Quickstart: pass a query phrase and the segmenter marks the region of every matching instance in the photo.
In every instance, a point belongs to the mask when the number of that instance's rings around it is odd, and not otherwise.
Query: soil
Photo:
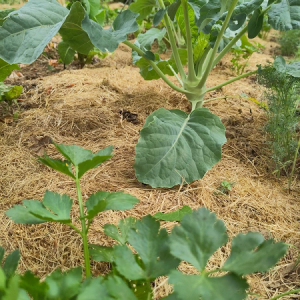
[[[264,274],[256,274],[248,278],[252,293],[260,294],[264,300],[280,293],[300,286],[300,269],[295,265],[300,245],[300,212],[298,171],[293,181],[291,193],[287,191],[287,177],[275,178],[263,128],[266,119],[264,110],[247,98],[240,97],[242,93],[259,101],[263,99],[263,90],[257,83],[254,75],[208,94],[206,99],[224,97],[218,101],[207,102],[206,107],[219,116],[226,127],[227,142],[224,146],[222,160],[202,179],[187,185],[177,186],[171,189],[154,189],[137,181],[133,168],[135,149],[139,134],[147,116],[160,107],[171,109],[177,108],[189,112],[191,107],[185,97],[168,87],[162,80],[144,81],[137,68],[132,65],[130,48],[121,44],[115,53],[92,65],[77,69],[73,66],[64,71],[60,63],[51,72],[48,67],[49,57],[43,56],[31,66],[23,66],[20,72],[25,76],[7,80],[13,84],[20,84],[25,88],[21,98],[18,118],[7,121],[8,116],[2,118],[0,125],[0,163],[1,167],[0,190],[0,237],[1,245],[9,252],[19,247],[22,257],[18,271],[23,272],[28,269],[43,277],[57,268],[64,270],[83,264],[81,237],[64,225],[50,223],[28,226],[14,224],[3,213],[24,199],[41,199],[46,190],[67,194],[76,199],[75,185],[64,175],[55,172],[37,162],[37,157],[45,152],[52,157],[60,157],[51,142],[52,138],[56,143],[76,144],[95,152],[109,145],[114,145],[114,157],[83,177],[81,182],[84,199],[99,190],[112,191],[124,191],[137,197],[141,201],[133,210],[122,212],[107,211],[97,217],[91,227],[89,243],[111,246],[114,242],[103,233],[103,225],[109,223],[117,224],[120,219],[129,216],[138,218],[158,212],[171,212],[187,204],[194,209],[204,206],[217,214],[226,224],[230,238],[241,232],[260,231],[265,237],[283,241],[294,246],[275,268]],[[245,71],[254,70],[259,63],[263,65],[271,60],[278,47],[271,34],[267,41],[259,40],[265,47],[262,53],[254,53]],[[208,80],[208,88],[234,77],[229,54],[213,71]],[[209,263],[209,268],[218,268],[230,253],[230,242],[224,247],[217,251]],[[170,288],[164,280],[156,280],[155,299],[161,299]],[[110,267],[104,263],[93,263],[92,270],[94,275],[106,273]],[[227,194],[217,193],[223,180],[234,183],[231,191]],[[196,271],[187,264],[182,264],[181,269],[189,274]],[[71,214],[74,222],[78,222],[77,204]],[[161,225],[170,230],[176,223],[165,222]],[[251,300],[257,296],[248,296]],[[292,295],[285,299],[294,299]]]

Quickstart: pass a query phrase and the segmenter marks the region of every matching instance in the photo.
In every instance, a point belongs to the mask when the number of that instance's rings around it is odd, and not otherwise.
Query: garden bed
[[[105,235],[102,228],[107,223],[117,224],[120,219],[129,216],[138,218],[158,212],[170,212],[187,205],[194,209],[205,206],[225,222],[230,238],[240,232],[259,231],[267,238],[273,238],[300,247],[300,227],[299,223],[300,207],[299,197],[300,185],[296,178],[293,183],[291,193],[287,192],[287,178],[276,179],[272,173],[271,162],[262,129],[265,121],[265,113],[256,103],[239,96],[243,93],[260,101],[263,93],[254,76],[236,82],[209,94],[210,98],[226,96],[223,100],[208,102],[205,106],[220,117],[226,128],[227,142],[223,148],[223,158],[202,180],[168,189],[154,189],[137,181],[133,168],[135,149],[139,134],[147,116],[160,107],[171,109],[175,107],[187,112],[191,109],[188,101],[179,93],[168,87],[162,80],[146,81],[139,75],[139,70],[131,65],[131,50],[123,45],[112,55],[92,66],[79,70],[65,70],[49,76],[46,71],[33,80],[17,79],[25,88],[21,104],[22,111],[17,120],[12,122],[5,119],[0,124],[0,158],[1,172],[0,187],[1,209],[1,246],[10,251],[19,247],[22,256],[19,271],[31,270],[42,277],[59,267],[63,270],[83,264],[81,238],[67,226],[53,223],[27,226],[14,224],[3,214],[6,210],[25,199],[41,199],[46,190],[68,194],[75,199],[76,189],[66,176],[53,171],[37,162],[37,156],[46,153],[59,157],[50,141],[67,144],[75,144],[95,151],[113,144],[115,150],[113,159],[85,175],[82,180],[82,191],[86,198],[97,190],[112,191],[124,191],[137,197],[140,201],[133,210],[122,212],[106,211],[96,218],[90,229],[89,242],[109,246],[113,241]],[[299,288],[299,269],[292,269],[299,253],[291,247],[288,254],[276,267],[266,274],[250,276],[251,291],[268,298],[286,290]],[[230,68],[230,57],[225,57],[212,73],[208,81],[208,86],[214,86],[234,76]],[[266,47],[262,53],[254,53],[245,71],[255,70],[257,64],[264,64],[271,59],[277,44],[260,40]],[[229,254],[230,244],[218,250],[209,265],[217,268]],[[155,296],[159,300],[169,288],[165,280],[156,281]],[[92,268],[93,275],[102,274],[108,271],[110,266],[105,263],[93,263]],[[220,193],[218,188],[223,180],[234,184],[228,195]],[[196,272],[189,264],[181,264],[180,269],[188,273]],[[175,225],[171,222],[165,222],[163,226],[169,230]]]

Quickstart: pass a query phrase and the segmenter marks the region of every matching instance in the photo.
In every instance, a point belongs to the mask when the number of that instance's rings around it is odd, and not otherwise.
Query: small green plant
[[[267,89],[265,96],[267,100],[267,111],[268,120],[265,128],[268,138],[273,160],[275,165],[275,171],[279,177],[282,170],[287,174],[289,174],[290,167],[293,162],[298,140],[297,133],[299,118],[297,111],[299,101],[300,81],[300,73],[298,70],[300,63],[287,64],[281,56],[280,56],[275,59],[273,66],[269,66],[265,68],[258,73],[258,79],[259,83],[263,84]]]
[[[246,36],[247,35],[243,35],[240,40],[240,45],[235,45],[232,49],[232,53],[233,57],[231,60],[232,66],[232,68],[238,76],[244,73],[245,69],[248,65],[249,60],[253,53],[255,52],[259,52],[264,46],[258,43],[251,43]]]
[[[281,35],[279,39],[279,43],[281,47],[281,54],[285,56],[292,56],[296,54],[298,49],[298,47],[300,44],[300,31],[299,29],[295,29],[293,30],[285,31],[281,33]]]
[[[100,191],[92,195],[83,203],[80,186],[80,178],[88,171],[100,165],[112,156],[112,147],[108,147],[95,153],[74,145],[53,144],[67,160],[52,159],[46,155],[39,158],[40,162],[72,178],[76,184],[81,228],[78,227],[76,222],[72,222],[70,215],[73,201],[69,196],[46,191],[42,202],[35,200],[24,200],[22,205],[16,205],[5,213],[15,222],[22,224],[38,224],[46,222],[58,222],[69,226],[82,236],[85,267],[85,272],[83,276],[81,266],[64,273],[56,270],[42,281],[28,270],[24,275],[15,275],[20,255],[18,249],[8,255],[2,269],[1,264],[4,254],[4,249],[0,247],[0,297],[4,300],[61,300],[113,300],[153,300],[152,282],[160,276],[168,276],[170,284],[174,285],[174,291],[164,299],[192,300],[205,299],[203,300],[241,300],[246,298],[249,286],[244,276],[256,272],[265,272],[275,265],[286,252],[289,245],[271,240],[267,240],[259,233],[238,234],[231,242],[231,253],[225,263],[213,270],[207,270],[207,264],[210,258],[217,250],[228,242],[225,224],[206,208],[193,211],[187,205],[175,212],[165,214],[159,213],[153,217],[149,215],[137,220],[131,217],[121,220],[118,225],[109,224],[103,225],[104,233],[116,241],[114,247],[104,247],[100,245],[88,245],[88,232],[93,219],[101,212],[108,210],[124,210],[132,208],[138,201],[135,197],[119,192],[112,193]],[[106,276],[93,277],[90,266],[90,255],[94,261],[103,261],[111,263],[112,269]],[[198,275],[188,275],[176,270],[182,260],[189,263],[198,271]],[[174,227],[169,234],[165,228],[161,228],[158,220],[177,221],[181,224]]]
[[[176,213],[167,214],[161,218],[176,221],[180,221],[180,225],[173,228],[169,235],[165,228],[160,228],[160,223],[149,215],[139,220],[129,219],[120,221],[119,226],[108,224],[104,226],[104,231],[107,235],[116,240],[117,244],[111,248],[92,246],[91,253],[95,261],[106,261],[112,263],[112,270],[108,275],[94,278],[90,277],[83,280],[80,267],[62,274],[59,270],[52,273],[42,282],[29,271],[16,278],[12,276],[17,266],[18,260],[18,251],[14,252],[15,259],[10,270],[11,275],[7,276],[4,268],[0,290],[4,296],[10,297],[12,293],[10,280],[14,282],[14,292],[18,297],[12,298],[17,300],[28,299],[28,294],[35,300],[46,299],[50,300],[63,299],[89,300],[94,299],[111,300],[109,299],[148,300],[153,299],[152,282],[160,276],[168,276],[169,283],[174,286],[174,291],[164,299],[192,300],[202,299],[207,300],[239,300],[246,299],[249,286],[245,276],[254,272],[266,272],[271,267],[286,253],[288,246],[282,242],[276,243],[272,240],[265,240],[261,234],[250,232],[246,234],[239,234],[232,239],[231,254],[222,266],[213,270],[207,270],[206,266],[213,253],[228,242],[225,224],[206,208],[202,208],[194,211],[186,209],[184,213]],[[186,275],[176,269],[181,261],[189,262],[198,271],[198,275]],[[128,244],[136,250],[135,255],[127,245]],[[289,291],[295,293],[300,290]],[[37,215],[37,211],[33,216]]]
[[[217,189],[218,192],[225,195],[228,195],[229,193],[232,189],[232,188],[235,184],[235,182],[229,182],[224,180],[224,181],[221,182],[219,187]]]
[[[80,178],[88,171],[99,166],[99,165],[112,157],[113,146],[111,146],[99,151],[95,154],[76,145],[66,145],[54,143],[55,147],[67,160],[63,160],[52,159],[46,155],[39,158],[40,162],[51,168],[67,175],[72,178],[76,186],[79,209],[79,220],[81,224],[81,229],[77,228],[76,224],[72,223],[70,213],[72,208],[73,200],[67,195],[60,195],[56,193],[48,191],[46,192],[42,201],[34,200],[24,200],[22,205],[16,205],[5,213],[16,223],[25,224],[35,224],[47,222],[58,222],[69,226],[79,233],[83,241],[83,248],[85,263],[85,273],[87,277],[91,276],[90,265],[90,259],[88,243],[88,232],[93,219],[96,216],[101,212],[108,210],[124,210],[132,208],[138,201],[138,199],[130,195],[119,192],[108,192],[100,191],[90,196],[87,201],[83,203],[80,185]],[[86,212],[83,210],[86,206]]]

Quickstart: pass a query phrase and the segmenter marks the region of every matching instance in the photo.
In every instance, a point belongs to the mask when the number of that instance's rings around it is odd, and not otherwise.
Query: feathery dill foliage
[[[277,175],[279,176],[282,170],[287,174],[289,173],[289,168],[293,162],[293,160],[297,146],[297,131],[298,123],[300,119],[297,113],[297,108],[299,101],[300,81],[300,77],[295,77],[279,70],[271,65],[261,70],[258,74],[258,80],[260,84],[264,85],[267,89],[265,93],[265,97],[267,101],[268,108],[267,113],[268,119],[265,128],[268,137],[270,149],[272,153],[272,158],[274,162]]]
[[[281,33],[281,37],[280,37],[279,41],[281,48],[281,54],[285,56],[292,56],[296,54],[299,46],[300,44],[300,31],[299,29],[295,29],[293,30],[285,31]]]

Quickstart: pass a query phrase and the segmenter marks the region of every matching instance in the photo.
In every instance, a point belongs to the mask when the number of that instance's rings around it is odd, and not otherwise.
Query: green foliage
[[[300,30],[298,29],[294,29],[296,30],[291,30],[284,32],[282,32],[280,37],[278,41],[279,41],[281,48],[281,54],[285,56],[291,56],[296,54],[298,49],[298,47],[300,44]]]
[[[233,186],[236,183],[232,182],[229,182],[225,180],[221,182],[219,187],[217,188],[218,192],[216,192],[216,194],[220,193],[226,195],[228,195],[230,191],[231,191]]]
[[[52,159],[46,155],[39,158],[40,162],[49,167],[71,177],[75,181],[78,199],[81,225],[81,230],[76,227],[72,222],[70,215],[73,202],[69,196],[65,195],[61,195],[47,190],[42,201],[34,200],[24,200],[22,205],[16,205],[7,211],[6,215],[12,219],[15,223],[24,224],[36,224],[46,222],[57,222],[68,225],[81,235],[83,242],[83,248],[84,252],[86,276],[90,277],[90,265],[89,250],[87,240],[87,236],[89,228],[94,218],[101,212],[107,210],[123,210],[130,209],[139,201],[135,197],[121,192],[112,193],[100,191],[92,195],[85,203],[87,209],[87,213],[84,212],[84,204],[82,198],[80,187],[80,178],[88,171],[99,166],[99,165],[112,157],[113,146],[111,146],[99,151],[95,154],[91,151],[75,145],[67,145],[54,143],[55,147],[67,160]]]
[[[15,274],[19,258],[19,252],[15,251],[8,256],[2,270],[0,267],[0,291],[1,299],[29,299],[29,295],[33,300],[48,299],[84,299],[88,300],[100,298],[106,300],[138,299],[144,300],[153,298],[151,282],[161,275],[169,275],[169,282],[174,285],[174,292],[164,299],[190,300],[207,299],[230,300],[241,300],[246,298],[249,286],[244,276],[255,272],[264,272],[270,269],[287,252],[287,245],[281,242],[276,243],[272,240],[265,240],[261,234],[257,233],[238,234],[232,241],[232,248],[230,256],[219,269],[207,271],[206,266],[209,259],[215,252],[226,243],[228,238],[225,225],[222,221],[217,219],[215,214],[204,208],[200,208],[187,214],[183,217],[179,226],[175,226],[169,235],[165,229],[160,227],[160,223],[149,215],[137,221],[132,218],[120,221],[119,228],[121,235],[106,224],[105,232],[119,241],[119,245],[113,247],[89,246],[93,258],[98,261],[108,261],[113,265],[110,274],[96,278],[89,277],[82,281],[82,271],[80,267],[61,273],[58,269],[50,275],[42,282],[29,271],[21,276]],[[187,275],[175,270],[181,261],[188,262],[201,272],[197,275]],[[4,249],[0,247],[0,254],[3,259]],[[135,250],[134,254],[126,242]],[[210,277],[211,273],[215,272],[216,276]]]
[[[23,87],[21,86],[8,86],[6,85],[2,82],[0,82],[0,105],[2,101],[9,105],[13,105],[11,104],[16,101],[16,100],[21,94],[23,90]]]
[[[300,63],[287,64],[282,57],[277,57],[274,62],[273,66],[269,66],[259,72],[258,77],[260,83],[267,87],[266,96],[268,108],[267,112],[268,120],[265,129],[269,140],[269,144],[272,156],[275,166],[275,170],[279,177],[282,169],[288,175],[290,166],[291,166],[297,146],[297,132],[299,117],[297,114],[297,109],[299,101],[297,95],[299,94],[300,82]]]
[[[176,211],[169,213],[163,213],[159,212],[154,215],[153,217],[160,220],[167,221],[181,221],[183,217],[187,214],[191,214],[192,213],[192,209],[189,206],[185,205],[182,208]]]
[[[65,63],[72,59],[73,53],[70,48],[78,52],[78,58],[82,67],[88,60],[87,55],[96,47],[103,53],[114,51],[121,42],[133,49],[133,61],[140,69],[140,74],[147,80],[162,78],[173,89],[185,95],[192,105],[191,115],[178,111],[159,110],[150,115],[141,133],[141,137],[136,148],[136,156],[135,169],[138,180],[156,187],[168,187],[202,178],[209,169],[221,159],[221,148],[226,140],[223,128],[218,117],[202,109],[205,94],[256,72],[252,71],[210,88],[206,84],[209,74],[218,63],[247,32],[249,38],[253,38],[259,34],[266,20],[276,30],[300,29],[299,14],[300,0],[289,0],[269,1],[267,8],[263,0],[237,1],[197,1],[193,0],[171,1],[138,0],[131,4],[128,10],[123,11],[114,19],[111,28],[103,29],[104,14],[98,0],[71,0],[68,5],[69,10],[61,6],[54,0],[31,0],[19,10],[7,16],[0,30],[0,58],[11,64],[16,63],[32,63],[42,52],[44,47],[59,30],[63,37],[63,41],[69,45],[60,46],[60,52]],[[150,51],[154,40],[168,42],[172,50],[172,57],[168,60],[162,60],[157,53]],[[145,34],[139,31],[144,18],[156,25],[162,23],[165,29],[152,28]],[[138,32],[137,42],[133,44],[127,40],[127,34]],[[244,67],[236,60],[237,72],[242,73]],[[175,76],[178,82],[174,84],[167,76]],[[186,49],[179,48],[182,38],[185,42]],[[188,71],[183,68],[187,63]],[[245,46],[247,52],[251,51]],[[65,173],[69,173],[65,167]],[[157,140],[161,142],[159,146]]]
[[[247,35],[243,35],[240,40],[241,41],[240,45],[235,45],[232,49],[232,53],[233,57],[231,60],[232,66],[232,68],[238,76],[243,74],[245,69],[248,65],[249,60],[253,53],[255,52],[259,52],[259,50],[265,47],[258,43],[251,43],[246,36]]]
[[[138,180],[149,184],[153,187],[162,186],[171,187],[177,184],[185,183],[189,183],[196,179],[202,178],[207,171],[221,158],[221,147],[226,142],[225,133],[225,128],[218,117],[205,108],[199,108],[195,110],[189,115],[179,110],[168,111],[161,108],[147,118],[146,122],[141,132],[141,137],[136,147],[136,156],[135,169]],[[205,157],[211,157],[207,161]],[[168,165],[168,168],[163,167]]]

